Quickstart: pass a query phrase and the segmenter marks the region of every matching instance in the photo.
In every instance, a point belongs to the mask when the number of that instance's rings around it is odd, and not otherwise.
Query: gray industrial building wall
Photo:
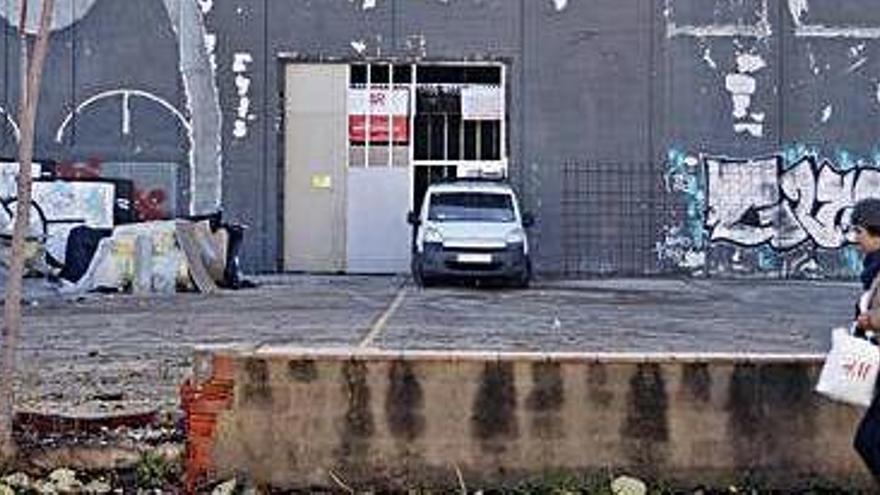
[[[53,34],[38,121],[38,156],[59,161],[178,162],[184,178],[180,204],[200,213],[222,203],[228,218],[249,224],[244,254],[249,270],[276,271],[280,252],[281,68],[286,61],[355,61],[367,59],[406,61],[500,60],[508,64],[509,136],[512,180],[539,219],[534,234],[538,270],[545,273],[651,274],[670,273],[827,277],[850,276],[857,268],[857,254],[844,244],[841,228],[853,200],[880,192],[877,112],[880,108],[880,66],[875,53],[880,31],[880,7],[870,0],[814,1],[810,0],[374,0],[57,0],[60,20]],[[3,6],[1,106],[14,117],[18,88],[16,1]],[[6,121],[0,148],[2,156],[14,157],[14,134]]]

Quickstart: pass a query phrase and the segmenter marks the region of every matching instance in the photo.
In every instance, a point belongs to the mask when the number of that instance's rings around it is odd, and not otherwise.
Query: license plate
[[[492,262],[492,254],[459,254],[457,257],[457,262],[463,263],[488,264]]]

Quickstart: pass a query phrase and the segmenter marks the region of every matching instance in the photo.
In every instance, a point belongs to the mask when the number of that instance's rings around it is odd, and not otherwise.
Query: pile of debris
[[[3,477],[0,481],[0,495],[13,495],[17,493],[37,493],[41,494],[76,493],[107,494],[113,492],[113,487],[105,477],[97,477],[85,483],[79,479],[75,471],[65,468],[60,468],[53,471],[45,478],[32,478],[25,473],[19,472]]]
[[[178,291],[198,291],[211,294],[220,287],[237,289],[254,285],[242,277],[239,256],[245,229],[243,225],[223,223],[220,212],[212,215],[124,224],[109,228],[96,228],[84,225],[76,226],[69,231],[63,253],[53,255],[40,247],[40,239],[30,239],[27,264],[29,276],[44,276],[58,284],[61,292],[68,293],[95,291],[169,294]],[[6,238],[2,260],[8,264],[9,243]]]
[[[160,493],[179,492],[182,485],[183,432],[180,424],[169,417],[161,417],[155,413],[146,413],[99,417],[80,417],[27,413],[18,413],[15,418],[14,429],[20,455],[4,474],[0,466],[0,495],[11,493]]]

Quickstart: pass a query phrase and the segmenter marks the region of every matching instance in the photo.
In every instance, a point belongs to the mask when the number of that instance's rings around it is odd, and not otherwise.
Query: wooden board
[[[175,230],[178,243],[186,256],[192,278],[200,292],[210,294],[218,291],[218,287],[208,272],[203,263],[196,239],[195,226],[192,222],[178,221],[175,226]]]

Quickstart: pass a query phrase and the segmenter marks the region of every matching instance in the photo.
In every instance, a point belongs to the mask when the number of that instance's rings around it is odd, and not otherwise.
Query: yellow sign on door
[[[332,189],[332,179],[330,175],[324,174],[318,174],[316,175],[312,175],[311,180],[311,187],[314,189]]]

